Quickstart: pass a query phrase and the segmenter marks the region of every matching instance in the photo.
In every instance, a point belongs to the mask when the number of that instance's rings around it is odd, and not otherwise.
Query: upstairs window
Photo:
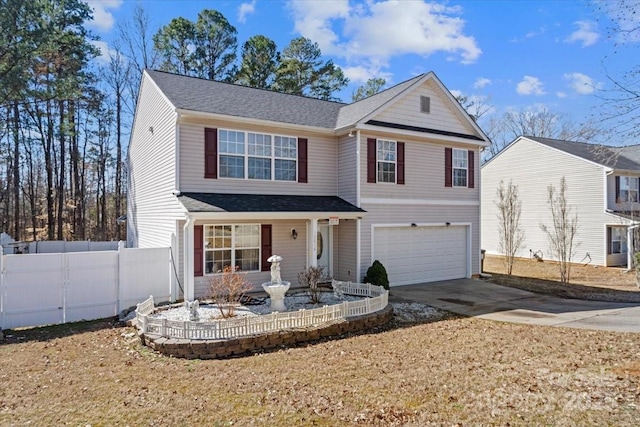
[[[218,144],[219,158],[219,177],[224,178],[231,178],[261,180],[296,181],[298,166],[298,139],[294,137],[226,130],[219,130]]]
[[[454,149],[452,154],[453,158],[453,167],[452,171],[453,175],[453,187],[467,187],[468,167],[468,154],[467,150]]]
[[[377,182],[396,183],[396,142],[394,141],[377,139]]]
[[[639,199],[639,177],[621,176],[619,178],[619,191],[617,199],[618,203],[632,202],[637,203]]]

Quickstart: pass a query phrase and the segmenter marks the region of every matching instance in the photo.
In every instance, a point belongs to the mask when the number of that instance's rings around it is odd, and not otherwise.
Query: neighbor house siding
[[[240,126],[236,124],[231,125],[220,122],[211,121],[206,123],[180,123],[180,192],[205,192],[265,194],[320,195],[335,195],[337,183],[337,166],[336,162],[337,144],[334,137],[299,132],[288,129],[278,128],[257,127],[253,125]],[[212,179],[204,178],[204,131],[205,127],[211,128],[253,132],[304,138],[308,139],[308,183],[224,178]]]
[[[361,173],[362,198],[419,199],[425,201],[437,201],[450,200],[470,202],[479,200],[479,152],[476,147],[448,145],[434,140],[430,142],[413,140],[409,138],[393,139],[405,142],[405,185],[386,183],[367,183],[367,150],[366,143],[362,144],[360,157]],[[474,188],[445,187],[445,147],[451,147],[474,151]],[[391,137],[381,134],[363,134],[363,142],[368,138],[382,138],[387,139]]]
[[[337,173],[338,177],[337,188],[337,195],[347,201],[355,205],[358,203],[357,198],[357,138],[355,137],[344,137],[338,141],[337,152]],[[361,151],[363,144],[366,150],[366,140],[361,145]]]
[[[429,80],[423,84],[408,96],[403,97],[398,101],[392,104],[388,108],[371,118],[373,120],[419,127],[423,127],[459,133],[476,135],[477,133],[460,112],[454,109],[450,101],[434,81]],[[430,98],[430,113],[425,113],[421,112],[421,96],[425,96]]]
[[[625,176],[633,176],[637,177],[638,174],[629,173],[625,173],[614,171],[614,172],[606,176],[607,188],[607,208],[615,211],[636,212],[640,212],[640,203],[628,202],[618,202],[616,199],[616,177]]]
[[[471,223],[471,274],[479,274],[479,256],[480,252],[479,241],[480,224],[479,211],[479,206],[433,205],[426,206],[422,204],[380,204],[376,205],[370,204],[362,205],[368,213],[361,221],[361,259],[360,278],[364,277],[367,269],[374,260],[372,256],[372,239],[371,224],[379,224],[408,226],[412,223],[419,225],[431,224],[460,223]]]
[[[566,179],[567,191],[566,195],[572,214],[578,214],[578,231],[574,241],[575,253],[572,262],[605,265],[606,257],[606,226],[613,218],[605,213],[605,174],[602,167],[539,143],[521,138],[482,167],[482,248],[491,254],[500,254],[498,231],[498,210],[496,206],[496,192],[502,179],[506,187],[511,179],[518,188],[518,192],[522,205],[521,226],[525,233],[525,244],[516,255],[520,257],[530,257],[533,252],[542,251],[544,259],[552,259],[547,236],[541,229],[540,225],[544,224],[552,229],[552,222],[548,200],[548,188],[551,184],[558,192],[562,176]]]
[[[128,154],[129,178],[127,213],[128,229],[130,233],[129,244],[133,247],[155,247],[168,246],[171,241],[171,234],[175,232],[175,219],[184,215],[180,205],[173,193],[176,188],[175,175],[175,147],[176,115],[173,108],[151,80],[144,74]]]

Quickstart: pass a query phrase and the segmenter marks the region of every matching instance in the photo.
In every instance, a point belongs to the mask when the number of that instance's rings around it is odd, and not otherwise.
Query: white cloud
[[[523,95],[541,95],[545,94],[542,82],[538,78],[530,76],[525,75],[522,81],[517,84],[516,90],[518,94]]]
[[[473,85],[474,89],[479,89],[483,88],[488,85],[492,83],[490,79],[482,77],[478,78],[477,78]]]
[[[556,93],[557,97],[563,99],[561,98],[566,98],[567,96],[568,95],[564,92],[560,91]]]
[[[578,26],[578,29],[571,34],[565,41],[570,43],[575,42],[581,42],[583,47],[591,46],[597,42],[600,36],[594,23],[589,21],[577,21],[573,24]]]
[[[105,32],[109,31],[114,26],[115,20],[109,9],[118,9],[122,4],[124,0],[87,0],[86,2],[93,11],[93,20],[87,22],[87,26],[94,29]]]
[[[246,15],[253,14],[255,11],[256,0],[252,0],[251,2],[247,3],[242,3],[239,8],[238,11],[238,21],[241,23],[245,23],[246,19]]]
[[[569,85],[577,94],[584,95],[588,95],[593,93],[597,89],[602,88],[602,83],[595,82],[592,78],[584,74],[577,72],[564,74],[564,79],[569,81]]]
[[[301,35],[317,42],[324,54],[342,57],[353,67],[385,68],[392,58],[407,54],[426,56],[440,52],[448,53],[449,59],[458,60],[463,63],[474,63],[482,53],[474,38],[464,33],[465,21],[459,17],[462,9],[423,1],[412,1],[386,0],[375,2],[369,1],[351,5],[348,0],[313,2],[298,0],[289,1],[295,23],[295,28]]]
[[[93,40],[89,42],[96,47],[100,49],[100,55],[96,59],[99,63],[104,64],[108,64],[110,61],[112,55],[114,55],[114,51],[111,50],[106,42],[102,41]]]

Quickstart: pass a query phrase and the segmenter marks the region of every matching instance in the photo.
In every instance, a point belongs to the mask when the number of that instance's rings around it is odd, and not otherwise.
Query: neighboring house
[[[566,181],[566,197],[572,214],[578,214],[578,229],[575,241],[577,245],[572,262],[605,266],[631,266],[631,255],[633,251],[633,235],[638,226],[640,162],[640,145],[619,148],[544,138],[521,136],[482,166],[482,248],[490,254],[501,254],[498,233],[498,215],[496,191],[502,180],[506,186],[511,181],[518,186],[519,197],[522,203],[521,225],[525,233],[525,245],[516,256],[529,257],[541,250],[544,259],[552,259],[547,236],[541,229],[540,224],[553,228],[548,198],[548,186],[553,185],[557,192],[562,176]]]
[[[273,253],[283,257],[281,277],[297,286],[297,274],[310,266],[323,266],[326,273],[339,280],[361,281],[371,263],[377,259],[386,266],[392,286],[464,277],[479,273],[479,150],[488,144],[488,139],[433,73],[423,74],[354,104],[343,104],[155,71],[144,71],[129,149],[128,236],[130,247],[173,246],[177,274],[187,299],[206,294],[208,278],[231,265],[248,274],[247,278],[257,286],[270,279],[268,257]]]

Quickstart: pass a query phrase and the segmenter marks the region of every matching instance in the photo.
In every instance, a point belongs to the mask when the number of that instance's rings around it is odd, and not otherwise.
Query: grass
[[[525,326],[445,315],[438,320],[409,323],[396,322],[376,331],[238,358],[203,362],[163,357],[140,345],[134,329],[109,321],[99,321],[11,331],[0,347],[0,425],[137,425],[280,426],[441,426],[474,425],[634,426],[640,424],[640,334]]]

